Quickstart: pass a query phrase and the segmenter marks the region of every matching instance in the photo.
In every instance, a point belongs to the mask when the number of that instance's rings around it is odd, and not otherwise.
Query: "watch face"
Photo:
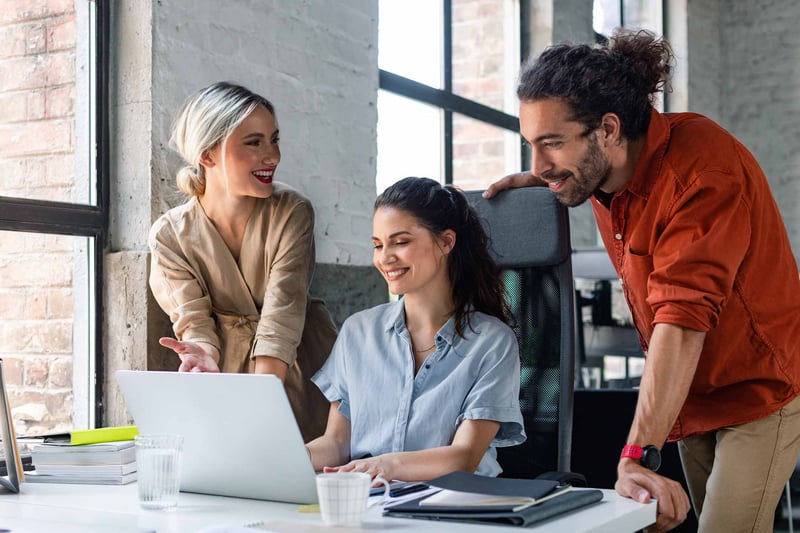
[[[648,445],[643,449],[643,453],[640,462],[643,466],[653,471],[657,471],[660,466],[661,462],[661,458],[660,451],[656,447],[652,445]]]

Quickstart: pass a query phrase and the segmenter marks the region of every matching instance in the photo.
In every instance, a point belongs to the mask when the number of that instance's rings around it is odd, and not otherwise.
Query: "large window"
[[[379,48],[380,88],[378,96],[378,154],[377,187],[378,193],[399,179],[411,175],[430,177],[468,189],[484,188],[498,178],[521,168],[521,148],[515,91],[520,62],[520,0],[381,0],[379,8]]]
[[[108,3],[102,0],[44,0],[36,2],[8,2],[0,19],[0,176],[0,302],[0,357],[3,361],[17,435],[32,435],[75,428],[93,427],[100,416],[102,375],[100,307],[101,303],[102,255],[108,223],[107,95]]]

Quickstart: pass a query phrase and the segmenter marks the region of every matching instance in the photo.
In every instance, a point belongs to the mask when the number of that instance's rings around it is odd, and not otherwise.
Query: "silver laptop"
[[[180,491],[296,503],[316,503],[315,474],[281,381],[274,375],[215,373],[190,373],[119,370],[116,376],[129,410],[140,433],[176,433],[184,436]]]

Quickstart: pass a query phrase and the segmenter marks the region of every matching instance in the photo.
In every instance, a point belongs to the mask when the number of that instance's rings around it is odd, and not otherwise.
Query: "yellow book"
[[[110,427],[82,430],[74,430],[67,433],[48,435],[44,437],[44,443],[67,443],[73,445],[78,445],[98,443],[131,440],[138,434],[138,430],[135,425],[125,426]]]

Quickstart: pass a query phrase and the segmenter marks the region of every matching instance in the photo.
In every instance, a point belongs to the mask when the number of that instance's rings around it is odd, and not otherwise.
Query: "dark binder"
[[[594,490],[564,491],[564,487],[552,480],[530,479],[495,478],[460,472],[455,472],[429,481],[428,486],[468,493],[474,493],[501,496],[511,496],[529,498],[542,501],[522,506],[518,504],[444,506],[419,504],[430,495],[393,505],[389,504],[384,509],[384,515],[406,518],[419,518],[435,520],[448,520],[478,522],[490,522],[524,526],[598,502],[603,498],[602,491]],[[547,495],[552,495],[558,491],[562,492],[547,499]]]
[[[32,462],[32,457],[30,453],[20,453],[20,460],[24,471],[30,471],[34,470],[34,466]],[[6,464],[5,458],[0,453],[0,476],[8,476],[8,470]]]
[[[519,511],[513,511],[513,507],[472,507],[462,508],[419,506],[424,497],[396,505],[384,510],[384,515],[393,517],[485,523],[495,523],[519,526],[526,526],[571,511],[591,505],[602,500],[603,496],[602,491],[595,489],[586,490],[582,489],[570,491],[556,497],[525,508]]]

